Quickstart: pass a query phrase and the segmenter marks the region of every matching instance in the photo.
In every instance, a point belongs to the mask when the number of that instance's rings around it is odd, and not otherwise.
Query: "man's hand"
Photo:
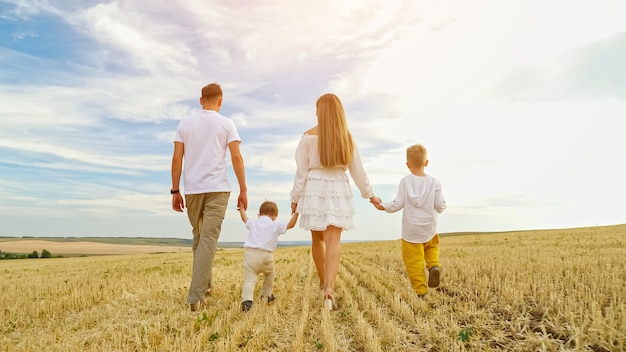
[[[243,207],[243,210],[247,210],[248,203],[247,192],[241,192],[239,195],[237,203],[238,204],[237,206],[238,208]]]
[[[182,195],[179,193],[177,193],[172,195],[172,209],[178,212],[183,212],[184,206],[185,208],[184,203]]]

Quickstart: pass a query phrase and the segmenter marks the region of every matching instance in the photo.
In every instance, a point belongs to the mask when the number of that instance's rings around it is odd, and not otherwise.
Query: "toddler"
[[[244,281],[242,291],[242,300],[241,307],[242,311],[247,311],[251,309],[253,301],[253,293],[258,274],[263,273],[264,279],[261,294],[261,300],[266,299],[268,303],[275,300],[273,293],[273,284],[275,272],[273,256],[272,254],[276,249],[279,236],[295,226],[298,217],[298,213],[294,213],[288,222],[275,221],[279,212],[277,206],[274,202],[268,201],[264,201],[260,207],[259,214],[257,219],[251,219],[247,217],[244,207],[240,205],[239,209],[242,221],[246,224],[246,228],[249,229],[249,234],[243,246],[245,250],[243,259],[244,273]]]

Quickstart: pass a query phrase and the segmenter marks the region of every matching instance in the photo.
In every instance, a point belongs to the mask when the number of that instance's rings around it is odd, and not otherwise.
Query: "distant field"
[[[135,254],[163,252],[191,252],[191,247],[171,246],[142,245],[122,244],[117,244],[94,242],[61,242],[45,240],[40,240],[25,239],[17,241],[12,241],[0,242],[0,250],[4,252],[19,253],[30,253],[36,250],[39,254],[44,248],[55,256],[60,255],[78,255]]]
[[[0,351],[434,351],[626,351],[626,225],[588,228],[448,236],[441,240],[442,279],[440,289],[431,290],[425,299],[420,299],[411,291],[401,258],[399,241],[345,243],[337,285],[339,311],[324,311],[309,247],[283,247],[276,251],[275,303],[266,304],[257,301],[250,312],[240,312],[243,249],[218,251],[214,268],[214,289],[205,312],[191,312],[185,303],[192,262],[191,250],[171,253],[62,258],[50,260],[32,259],[0,261],[0,307],[4,308],[0,326]]]
[[[135,237],[0,237],[0,245],[4,242],[40,240],[68,243],[77,242],[91,242],[115,244],[144,245],[167,246],[192,246],[192,239],[170,238],[157,238]]]
[[[122,237],[0,237],[0,251],[15,253],[22,253],[26,254],[36,251],[40,253],[42,249],[51,251],[53,255],[86,255],[95,254],[99,255],[108,254],[134,254],[177,251],[182,249],[191,251],[192,239],[168,238]],[[242,248],[242,242],[218,242],[218,248]]]

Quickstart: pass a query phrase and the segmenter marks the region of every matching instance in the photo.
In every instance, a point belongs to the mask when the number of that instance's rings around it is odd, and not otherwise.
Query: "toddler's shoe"
[[[244,301],[241,303],[241,307],[242,311],[249,311],[251,309],[253,302],[248,300],[249,301]]]
[[[440,278],[440,269],[438,266],[434,266],[429,269],[429,272],[428,287],[434,288],[439,286]]]
[[[267,297],[267,303],[271,303],[275,301],[275,297],[272,293],[271,295]],[[261,296],[260,298],[262,302],[263,301],[264,297],[265,296]]]

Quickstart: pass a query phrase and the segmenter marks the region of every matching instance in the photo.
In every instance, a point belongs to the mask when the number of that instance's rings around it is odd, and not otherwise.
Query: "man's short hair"
[[[259,212],[260,215],[275,216],[279,215],[278,214],[278,208],[276,204],[276,203],[270,201],[266,201],[261,204]]]
[[[208,101],[215,102],[221,98],[223,93],[221,87],[218,83],[212,83],[203,87],[201,91],[201,97],[207,100]]]

